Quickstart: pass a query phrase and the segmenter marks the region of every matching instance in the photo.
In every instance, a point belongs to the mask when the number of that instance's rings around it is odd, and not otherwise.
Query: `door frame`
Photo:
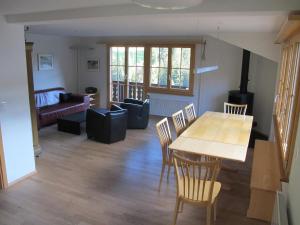
[[[125,47],[125,72],[124,87],[125,91],[124,96],[128,96],[129,87],[128,74],[128,49],[131,47],[143,47],[144,49],[144,71],[143,84],[143,88],[144,96],[147,96],[147,91],[146,86],[147,88],[146,81],[147,83],[146,78],[148,76],[145,76],[146,72],[146,64],[145,66],[147,55],[147,49],[148,49],[145,44],[138,43],[134,44],[135,43],[130,44],[126,43],[127,44],[118,43],[114,43],[116,44],[109,44],[105,47],[107,47],[107,105],[109,109],[112,103],[113,104],[117,104],[121,102],[115,102],[111,101],[112,87],[112,82],[110,72],[110,67],[111,51],[111,47]]]
[[[6,167],[4,155],[4,152],[2,138],[1,127],[1,123],[0,125],[0,189],[6,189],[8,186],[7,176],[6,171]]]

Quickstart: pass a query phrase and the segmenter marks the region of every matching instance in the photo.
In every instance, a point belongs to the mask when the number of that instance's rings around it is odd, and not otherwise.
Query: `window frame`
[[[114,44],[111,44],[107,45],[107,103],[109,108],[111,106],[109,105],[120,102],[112,101],[111,97],[112,93],[111,85],[112,87],[112,81],[110,72],[111,66],[111,48],[114,47],[124,47],[125,49],[125,62],[124,69],[125,74],[124,84],[125,88],[124,97],[128,96],[129,78],[128,72],[129,62],[128,55],[128,51],[130,47],[143,47],[144,49],[144,75],[144,87],[143,87],[145,95],[146,95],[147,91],[146,90],[147,88],[145,79],[146,65],[146,49],[145,45],[141,44],[127,44],[118,43]]]
[[[148,82],[147,87],[147,91],[150,93],[171,94],[172,95],[193,96],[194,84],[194,80],[195,72],[194,74],[195,62],[195,44],[151,44],[147,46],[149,48],[147,52],[148,54],[149,66],[147,69]],[[187,90],[176,88],[172,88],[171,85],[171,72],[173,68],[172,65],[172,49],[175,48],[189,48],[191,49],[190,60],[190,64],[189,85],[189,89]],[[162,48],[168,48],[168,72],[167,83],[167,87],[155,87],[151,86],[150,81],[150,72],[151,48],[155,47]]]
[[[117,103],[112,101],[111,100],[111,86],[110,67],[111,47],[125,47],[125,82],[128,83],[128,75],[127,66],[128,61],[127,56],[127,51],[129,47],[144,47],[144,96],[147,96],[148,93],[154,93],[175,95],[186,96],[193,96],[194,87],[195,67],[195,44],[177,43],[173,44],[163,43],[142,43],[138,42],[126,43],[119,42],[117,43],[113,43],[107,44],[107,94],[108,92],[107,98],[108,106],[112,103]],[[189,86],[188,90],[172,88],[171,87],[169,76],[172,68],[171,66],[172,56],[172,48],[191,48],[190,63]],[[163,87],[151,87],[150,82],[150,75],[151,53],[151,47],[167,47],[169,52],[168,53],[168,81],[167,88]]]
[[[300,111],[300,63],[300,42],[295,42],[287,45],[283,45],[281,62],[280,65],[280,73],[278,82],[277,86],[275,103],[274,114],[273,116],[276,145],[279,151],[280,168],[282,176],[282,181],[288,181],[292,163],[294,152],[295,143],[299,119]],[[289,87],[293,87],[294,91],[290,92]]]

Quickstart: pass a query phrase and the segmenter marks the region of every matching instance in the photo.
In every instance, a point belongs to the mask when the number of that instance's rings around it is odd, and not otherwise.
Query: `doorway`
[[[145,48],[142,46],[111,46],[109,54],[109,84],[110,82],[109,90],[109,103],[115,103],[122,102],[126,98],[131,98],[139,100],[143,100],[145,98],[144,81],[144,64]]]

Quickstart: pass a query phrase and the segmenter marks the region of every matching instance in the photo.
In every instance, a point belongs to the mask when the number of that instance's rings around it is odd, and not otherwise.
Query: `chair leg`
[[[183,212],[184,204],[183,200],[182,202],[181,200],[181,207],[179,212]]]
[[[170,173],[171,163],[168,163],[168,167],[167,176],[167,181],[169,184],[169,177]]]
[[[207,219],[206,225],[211,225],[211,221],[212,213],[211,206],[207,206],[207,212],[206,221]]]
[[[176,225],[178,214],[179,210],[180,202],[179,198],[177,196],[176,201],[174,213],[174,218],[173,225]]]
[[[216,221],[217,213],[217,199],[215,199],[214,206],[214,211],[213,209],[214,213],[214,221]]]
[[[160,179],[159,186],[159,191],[160,193],[163,178],[165,169],[165,165],[163,162],[162,166]]]

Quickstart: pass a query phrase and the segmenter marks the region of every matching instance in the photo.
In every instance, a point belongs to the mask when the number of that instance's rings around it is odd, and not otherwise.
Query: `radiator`
[[[273,211],[273,216],[271,225],[288,225],[287,208],[286,199],[285,195],[281,192],[277,192]]]
[[[189,99],[182,99],[178,100],[172,99],[154,98],[150,97],[150,114],[153,115],[166,116],[170,116],[175,112],[181,109],[184,109],[184,107],[193,102]]]

